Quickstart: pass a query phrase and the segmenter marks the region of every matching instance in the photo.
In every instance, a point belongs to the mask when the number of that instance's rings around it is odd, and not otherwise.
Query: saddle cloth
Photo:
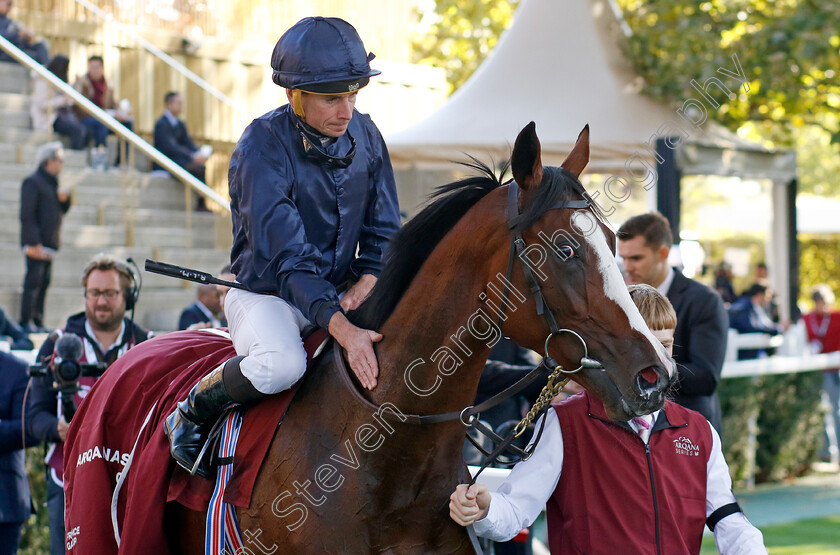
[[[198,330],[169,333],[147,341],[132,349],[112,365],[95,384],[76,412],[65,443],[65,507],[66,547],[69,554],[170,554],[164,531],[164,512],[167,501],[175,501],[195,511],[206,511],[214,484],[210,480],[191,476],[171,460],[162,422],[200,379],[236,353],[227,334],[219,330]],[[274,431],[282,419],[294,394],[294,389],[271,397],[245,411],[231,477],[223,501],[247,508],[259,469],[274,436]],[[310,356],[327,337],[326,331],[320,330],[307,338],[305,345]]]

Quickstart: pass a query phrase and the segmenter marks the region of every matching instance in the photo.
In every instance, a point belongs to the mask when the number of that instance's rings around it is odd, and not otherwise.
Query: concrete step
[[[64,218],[63,225],[124,225],[131,223],[136,228],[158,228],[173,227],[186,229],[186,213],[182,210],[152,209],[143,208],[134,210],[122,209],[118,207],[83,205],[78,203],[73,205]],[[213,233],[216,225],[222,225],[227,229],[230,225],[230,217],[226,215],[220,215],[204,212],[192,212],[192,225],[193,233],[207,235]],[[16,222],[19,217],[19,198],[0,204],[0,222]]]
[[[40,145],[30,145],[0,144],[0,164],[23,165],[29,170],[33,171],[37,161],[37,155]],[[88,163],[88,155],[87,151],[77,151],[64,148],[64,171],[87,169]]]
[[[73,247],[65,244],[59,251],[52,265],[52,278],[54,283],[64,283],[70,286],[78,283],[84,266],[95,256],[103,252],[123,260],[132,257],[142,272],[143,284],[155,289],[188,287],[190,282],[146,272],[144,266],[146,259],[156,260],[216,274],[229,262],[229,251],[204,248],[187,249],[180,247],[161,248],[140,246],[134,247],[117,246],[106,249],[91,247]],[[5,243],[0,246],[0,256],[4,262],[0,269],[0,289],[9,286],[19,288],[25,272],[25,258],[19,246]]]
[[[31,121],[29,111],[9,110],[0,108],[0,124],[5,128],[10,128],[31,129]]]
[[[8,92],[6,93],[0,93],[0,109],[4,110],[29,112],[31,104],[31,98],[28,94],[14,93]]]
[[[0,92],[7,93],[29,94],[31,85],[29,71],[19,64],[10,62],[0,62]]]
[[[51,276],[51,286],[72,288],[80,286],[81,273],[84,267],[92,257],[83,259],[77,258],[75,249],[63,248],[53,262]],[[20,289],[25,273],[25,260],[23,255],[19,250],[16,255],[6,260],[4,265],[0,269],[0,281],[3,285],[3,288]],[[143,271],[144,259],[136,261],[142,272],[142,285],[144,290],[180,289],[193,287],[189,282]]]
[[[0,125],[0,143],[16,144],[39,145],[52,140],[56,140],[53,133],[49,132],[35,131],[31,129],[24,129]]]
[[[133,238],[129,236],[129,232],[124,225],[98,225],[63,223],[61,232],[62,244],[65,248],[75,247],[90,248],[98,248],[104,250],[124,246],[129,242],[158,249],[167,248],[213,248],[215,236],[211,227],[211,233],[194,232],[190,235],[183,227],[134,227],[133,232]],[[19,245],[19,224],[18,225],[0,226],[0,243]]]
[[[138,207],[149,209],[184,210],[186,204],[184,186],[172,178],[162,178],[136,172],[113,169],[101,172],[86,168],[79,170],[68,170],[60,175],[60,184],[73,190],[74,204],[95,206]],[[0,202],[13,202],[20,197],[20,185],[24,179],[34,171],[33,167],[20,164],[0,164]]]

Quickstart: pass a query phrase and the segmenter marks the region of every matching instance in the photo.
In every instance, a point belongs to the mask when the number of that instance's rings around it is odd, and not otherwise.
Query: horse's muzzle
[[[662,407],[664,403],[666,393],[669,389],[670,379],[665,368],[658,367],[648,367],[638,372],[634,378],[634,388],[636,392],[641,398],[640,409],[646,411],[639,414],[647,414]]]

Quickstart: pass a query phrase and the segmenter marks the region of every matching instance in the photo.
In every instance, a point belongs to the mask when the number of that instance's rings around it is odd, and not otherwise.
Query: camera
[[[62,404],[64,418],[69,423],[76,410],[74,395],[79,391],[79,379],[84,376],[95,377],[100,377],[108,365],[102,362],[88,363],[79,363],[82,357],[83,347],[82,341],[78,335],[71,333],[65,333],[53,332],[49,337],[55,344],[54,357],[49,357],[37,364],[30,366],[27,373],[30,377],[50,377],[53,382],[53,389],[59,392]]]

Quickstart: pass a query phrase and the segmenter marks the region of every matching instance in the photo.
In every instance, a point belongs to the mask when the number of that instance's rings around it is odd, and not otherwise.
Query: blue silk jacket
[[[232,155],[229,171],[229,182],[234,240],[231,254],[232,270],[238,281],[254,292],[276,294],[300,310],[312,322],[326,329],[331,316],[341,308],[335,287],[350,279],[357,279],[363,274],[379,275],[390,239],[399,227],[399,208],[393,173],[386,147],[380,133],[368,115],[354,111],[348,130],[356,142],[356,153],[349,167],[340,169],[320,165],[304,156],[301,137],[295,126],[295,116],[289,105],[284,105],[256,119],[246,128]],[[322,148],[331,156],[342,156],[350,151],[350,139],[346,133],[333,144]]]

